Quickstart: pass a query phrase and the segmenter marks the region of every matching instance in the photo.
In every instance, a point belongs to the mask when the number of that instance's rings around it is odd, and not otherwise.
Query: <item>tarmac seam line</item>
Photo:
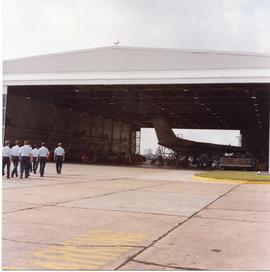
[[[42,208],[50,206],[55,206],[57,205],[75,201],[77,201],[89,199],[97,197],[101,197],[118,193],[132,191],[139,190],[145,188],[162,185],[163,183],[156,185],[151,185],[139,187],[131,189],[127,189],[114,192],[111,192],[93,196],[76,199],[64,201],[52,203],[44,205],[38,207],[34,207],[26,208],[20,210],[12,211],[4,213],[2,214],[8,214],[22,211],[27,210]],[[171,181],[173,182],[168,182],[164,183],[164,185],[167,184],[178,183],[178,181]],[[40,185],[38,186],[35,187],[44,186],[49,186],[47,185]],[[70,183],[63,183],[66,184],[72,184]],[[82,183],[80,182],[74,182],[77,183]],[[30,187],[29,185],[28,189]],[[55,185],[54,183],[53,186]]]
[[[133,260],[133,262],[136,262],[142,264],[148,265],[152,265],[160,267],[170,268],[177,269],[185,270],[189,270],[204,271],[205,269],[194,268],[190,268],[177,266],[168,265],[164,265],[156,263],[141,261],[137,260]]]
[[[54,186],[67,184],[71,184],[90,183],[100,181],[107,181],[126,180],[142,180],[142,178],[125,177],[123,178],[116,178],[108,179],[102,178],[89,181],[89,180],[82,181],[68,182],[50,183],[49,185],[48,183],[44,184],[39,184],[33,185],[35,184],[29,184],[29,182],[34,182],[37,180],[28,180],[27,183],[24,183],[24,181],[18,180],[18,182],[25,186],[16,187],[2,188],[2,190],[13,190],[25,188],[32,188],[39,187]],[[172,181],[168,181],[165,179],[159,179],[156,181],[163,182],[167,182],[171,183],[176,182],[174,183],[182,182],[186,182],[183,180]],[[54,177],[45,177],[53,180],[57,178],[59,179],[60,178],[56,176]],[[77,178],[77,176],[70,175],[66,175],[65,178],[68,177],[73,177]],[[13,183],[12,180],[7,180],[5,181],[9,183],[8,184]],[[153,181],[153,179],[150,179],[150,181]],[[154,186],[158,186],[159,184],[157,185],[152,185]],[[18,183],[14,183],[17,184],[19,184]]]
[[[184,215],[166,214],[162,213],[146,212],[132,211],[126,211],[113,209],[109,209],[95,208],[91,207],[87,208],[88,207],[82,207],[66,206],[56,205],[58,206],[53,205],[49,205],[47,206],[56,207],[66,208],[77,209],[95,210],[99,210],[106,211],[128,213],[143,214],[147,214],[163,216],[181,217],[188,218],[186,217],[188,216]]]
[[[4,215],[5,214],[9,214],[23,211],[28,210],[36,209],[41,208],[47,207],[49,205],[45,204],[47,205],[43,205],[36,207],[30,207],[18,210],[6,212],[1,213]]]
[[[107,244],[99,245],[87,245],[69,244],[69,245],[58,243],[60,244],[54,243],[42,243],[36,242],[24,241],[12,239],[4,238],[3,236],[2,240],[8,241],[16,243],[21,243],[25,244],[38,245],[55,246],[67,247],[68,246],[82,248],[101,248],[106,247],[111,248],[118,247],[135,248],[144,248],[144,246],[128,245],[122,244],[124,245],[118,244],[120,245],[111,245]]]
[[[262,210],[244,209],[246,210],[242,209],[237,209],[221,208],[212,208],[209,207],[205,209],[212,210],[220,210],[235,211],[243,211],[247,212],[245,211],[252,212],[270,212],[270,210]]]
[[[57,205],[66,203],[70,202],[83,200],[95,198],[100,197],[106,196],[119,193],[138,190],[145,188],[149,188],[150,187],[162,185],[162,184],[157,184],[159,185],[151,185],[139,187],[131,189],[126,189],[113,192],[106,193],[97,195],[89,196],[90,197],[85,197],[73,200],[62,201],[60,202],[52,203],[49,205]],[[175,183],[178,181],[172,181],[174,182],[169,182],[163,184],[167,184]]]
[[[75,184],[88,183],[99,181],[109,181],[113,179],[97,179],[95,180],[90,181],[88,180],[84,181],[66,182],[53,183],[47,184],[40,184],[32,185],[27,186],[29,183],[23,183],[21,184],[26,186],[24,186],[16,187],[2,188],[2,190],[13,190],[25,188],[32,188],[41,187],[52,186],[63,185],[67,184],[67,185],[71,184]],[[69,177],[71,176],[67,176],[65,177]],[[132,178],[128,178],[126,179],[130,179]],[[46,177],[49,178],[51,177]],[[12,181],[8,182],[9,183]],[[20,180],[19,182],[21,182]],[[35,182],[34,180],[33,182]]]
[[[242,185],[243,184],[237,184],[237,185],[227,191],[214,200],[209,203],[205,206],[193,214],[183,221],[179,223],[175,226],[162,235],[151,243],[148,246],[134,254],[134,255],[130,257],[124,262],[113,270],[117,270],[119,269],[123,266],[127,264],[129,262],[134,260],[134,258],[135,258],[146,250],[153,246],[155,244],[162,239],[179,227],[188,221],[199,213],[203,210],[211,205],[215,202],[217,201],[234,190]]]
[[[19,183],[21,183],[21,185],[26,185],[24,186],[16,187],[2,188],[2,190],[13,190],[25,188],[30,188],[41,187],[52,186],[63,185],[68,184],[66,185],[73,184],[90,183],[100,181],[109,181],[124,180],[126,179],[131,180],[129,179],[136,180],[142,180],[138,178],[126,177],[124,178],[120,178],[106,179],[102,178],[89,181],[90,180],[82,181],[68,182],[64,182],[45,184],[39,184],[33,185],[28,183],[29,182],[31,182],[31,177],[27,182],[27,183],[24,183],[24,181],[18,180]],[[56,176],[54,177],[46,177],[45,175],[45,178],[52,178],[53,180],[59,177]],[[70,177],[78,177],[76,176],[70,175],[66,175],[65,178]],[[8,184],[13,183],[12,180],[7,180],[5,181],[9,183]],[[166,180],[165,179],[162,179],[157,181],[166,182]],[[180,182],[178,181],[168,181],[171,182]],[[32,180],[32,182],[35,182],[37,180]],[[17,184],[19,184],[18,183],[14,183]],[[158,185],[153,185],[156,186]]]
[[[228,221],[239,222],[254,223],[268,223],[269,225],[269,221],[261,221],[245,220],[241,220],[229,218],[225,218],[211,217],[196,215],[194,218],[208,219],[213,220]]]

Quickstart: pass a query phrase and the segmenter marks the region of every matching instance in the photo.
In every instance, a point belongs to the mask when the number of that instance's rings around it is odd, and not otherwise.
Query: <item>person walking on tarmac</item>
[[[45,142],[41,143],[41,147],[38,149],[38,153],[40,166],[40,176],[43,177],[44,175],[45,165],[47,160],[49,156],[49,151],[46,146],[45,148],[45,143],[43,143]]]
[[[22,180],[23,176],[24,171],[25,173],[25,178],[28,178],[29,176],[29,167],[32,160],[32,155],[31,153],[32,149],[28,140],[27,139],[24,143],[24,146],[20,149],[19,153],[21,160],[21,170],[20,177]]]
[[[58,147],[56,149],[55,147],[54,154],[54,159],[56,163],[56,170],[57,174],[61,174],[62,164],[65,159],[65,151],[62,147],[62,143],[58,143]]]
[[[36,173],[36,171],[38,167],[38,163],[39,149],[38,149],[36,144],[35,143],[34,148],[31,152],[32,156],[32,170],[34,173],[35,175]]]
[[[13,169],[11,173],[11,177],[13,178],[15,174],[16,177],[18,177],[18,172],[17,170],[19,162],[19,157],[20,145],[19,147],[20,141],[16,140],[14,145],[11,150],[11,160],[13,164]]]
[[[5,141],[5,145],[2,150],[2,176],[6,175],[5,174],[4,169],[5,171],[5,166],[7,166],[7,177],[9,180],[10,176],[10,166],[11,162],[10,158],[11,154],[10,142],[11,141],[7,140]]]

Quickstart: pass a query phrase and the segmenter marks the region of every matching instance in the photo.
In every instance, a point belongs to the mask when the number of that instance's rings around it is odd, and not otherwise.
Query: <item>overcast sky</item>
[[[114,41],[119,40],[121,45],[173,48],[242,51],[270,53],[270,0],[265,0],[3,0],[3,59],[55,52],[112,45]]]
[[[2,0],[3,20],[3,59],[13,58],[50,53],[112,45],[116,41],[120,40],[120,45],[169,48],[192,49],[270,53],[270,0]],[[212,140],[223,138],[223,142],[232,143],[236,138],[235,131],[229,136],[222,133],[215,137],[213,133],[208,133],[204,135],[212,135]],[[150,135],[152,131],[149,131],[146,143],[147,146],[155,145],[155,137]],[[198,140],[203,140],[205,136],[196,136]]]

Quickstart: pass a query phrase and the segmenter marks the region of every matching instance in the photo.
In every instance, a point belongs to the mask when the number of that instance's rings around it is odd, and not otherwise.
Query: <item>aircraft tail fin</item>
[[[177,138],[173,131],[166,120],[163,118],[158,118],[153,121],[155,130],[158,140],[159,144],[163,145],[166,144],[174,144],[177,140]]]

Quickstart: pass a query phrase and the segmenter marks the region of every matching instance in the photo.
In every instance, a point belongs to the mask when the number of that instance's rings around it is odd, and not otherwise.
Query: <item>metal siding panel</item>
[[[234,69],[248,69],[252,68],[259,69],[270,68],[270,56],[264,56],[217,53],[179,52],[171,50],[146,49],[118,48],[116,47],[99,50],[88,50],[79,51],[74,53],[58,54],[29,58],[8,61],[4,61],[4,74],[17,73],[47,73],[70,72],[86,72],[131,71],[155,71],[178,70],[204,70],[215,69],[219,70]]]

